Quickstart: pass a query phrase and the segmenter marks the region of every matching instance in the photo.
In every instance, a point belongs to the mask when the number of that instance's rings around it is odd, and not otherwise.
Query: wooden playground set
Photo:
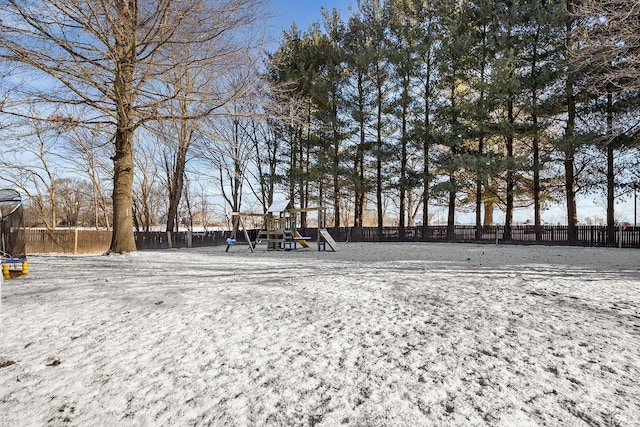
[[[339,249],[337,244],[326,228],[326,206],[310,207],[295,209],[289,200],[275,201],[268,209],[266,213],[250,213],[232,212],[231,215],[234,226],[231,237],[227,241],[227,252],[236,242],[236,237],[240,227],[252,253],[257,245],[264,243],[268,250],[295,250],[299,248],[310,248],[314,239],[310,236],[302,236],[297,228],[302,213],[317,212],[318,220],[317,234],[315,240],[318,251],[324,251],[329,249],[335,252]],[[249,217],[257,217],[262,219],[260,228],[254,241],[250,238],[249,233],[245,225]]]

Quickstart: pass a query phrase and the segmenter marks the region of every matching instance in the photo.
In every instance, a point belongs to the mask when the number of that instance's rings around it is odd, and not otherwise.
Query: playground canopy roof
[[[291,204],[290,200],[282,200],[280,201],[274,201],[269,208],[268,207],[267,213],[281,213],[294,208]]]

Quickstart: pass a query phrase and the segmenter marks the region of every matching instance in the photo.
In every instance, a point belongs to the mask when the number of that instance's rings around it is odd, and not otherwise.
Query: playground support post
[[[238,212],[231,212],[230,214],[232,219],[233,227],[231,239],[235,245],[237,234],[238,228],[241,226],[246,240],[252,253],[254,252],[254,244],[250,239],[249,235],[242,218],[242,213]],[[232,244],[227,240],[227,246],[225,252],[227,252]],[[239,217],[237,223],[233,220],[235,216]]]

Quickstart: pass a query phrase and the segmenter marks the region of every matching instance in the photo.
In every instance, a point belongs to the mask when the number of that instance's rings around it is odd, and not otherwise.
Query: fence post
[[[623,242],[623,227],[621,223],[619,226],[619,248],[622,248]]]
[[[74,233],[74,254],[77,254],[78,246],[78,230],[79,229],[75,228]]]

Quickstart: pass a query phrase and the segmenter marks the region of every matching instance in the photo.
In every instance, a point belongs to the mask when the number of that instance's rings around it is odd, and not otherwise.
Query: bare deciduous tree
[[[58,210],[60,218],[60,222],[62,226],[71,227],[75,227],[87,225],[87,220],[91,214],[87,208],[91,205],[90,201],[92,193],[91,184],[87,181],[76,178],[61,178],[56,181]]]
[[[113,232],[111,251],[125,252],[136,250],[133,229],[134,134],[142,123],[160,118],[160,107],[168,100],[181,96],[190,97],[191,93],[177,95],[158,83],[177,65],[167,53],[181,46],[196,49],[200,46],[202,55],[191,59],[187,66],[215,59],[216,50],[205,48],[218,36],[232,31],[259,14],[264,0],[197,0],[189,1],[167,0],[101,0],[89,2],[81,0],[7,0],[0,5],[0,59],[23,66],[33,81],[42,82],[28,87],[21,98],[29,102],[40,102],[42,110],[53,104],[64,104],[70,117],[76,112],[74,106],[90,107],[94,113],[90,116],[75,117],[72,121],[108,124],[113,130]],[[12,108],[5,106],[5,111],[15,115],[24,115],[24,109],[17,103]]]
[[[159,223],[161,214],[166,212],[166,200],[164,196],[164,187],[156,160],[158,156],[159,149],[157,145],[146,138],[138,144],[139,149],[135,159],[136,165],[136,173],[133,197],[134,225],[136,230],[147,232],[151,230],[151,226]]]
[[[1,179],[27,195],[31,207],[36,211],[39,223],[43,224],[47,229],[55,229],[58,222],[57,184],[62,175],[62,168],[63,159],[59,156],[60,134],[58,130],[44,123],[27,122],[19,125],[22,133],[9,136],[9,142],[15,139],[16,143],[4,143],[0,159]]]
[[[229,117],[218,117],[210,122],[199,146],[198,156],[213,166],[221,193],[231,211],[239,211],[242,203],[243,187],[246,182],[247,168],[251,157],[254,153],[251,142],[244,132],[242,124],[242,105],[230,106]]]
[[[640,89],[640,19],[640,3],[636,0],[589,0],[582,2],[577,2],[575,8],[575,14],[587,23],[585,27],[587,38],[585,46],[579,51],[578,61],[585,73],[598,82],[602,88],[612,86],[618,90],[625,89]]]
[[[243,38],[239,38],[240,29],[235,33],[222,33],[214,38],[206,48],[215,52],[203,55],[202,48],[192,50],[188,45],[169,52],[177,66],[167,74],[164,82],[167,92],[176,94],[175,98],[161,106],[162,114],[170,119],[158,122],[154,128],[162,145],[162,166],[165,171],[168,196],[168,208],[166,228],[167,232],[173,232],[177,226],[178,210],[184,191],[187,163],[190,157],[190,151],[199,127],[206,118],[226,114],[225,105],[235,102],[246,95],[257,82],[255,74],[255,63],[258,57],[255,52],[264,43],[264,37],[250,25],[258,17],[247,15],[244,30],[250,34]],[[216,59],[204,61],[194,60],[203,56]]]
[[[93,218],[89,223],[98,228],[103,227],[110,231],[111,223],[110,217],[111,213],[109,198],[107,194],[111,186],[108,179],[111,169],[108,163],[109,156],[107,154],[111,144],[111,135],[98,126],[88,127],[76,126],[64,135],[66,142],[62,150],[67,166],[67,172],[77,173],[80,177],[85,177],[90,182],[91,186],[89,197]]]

